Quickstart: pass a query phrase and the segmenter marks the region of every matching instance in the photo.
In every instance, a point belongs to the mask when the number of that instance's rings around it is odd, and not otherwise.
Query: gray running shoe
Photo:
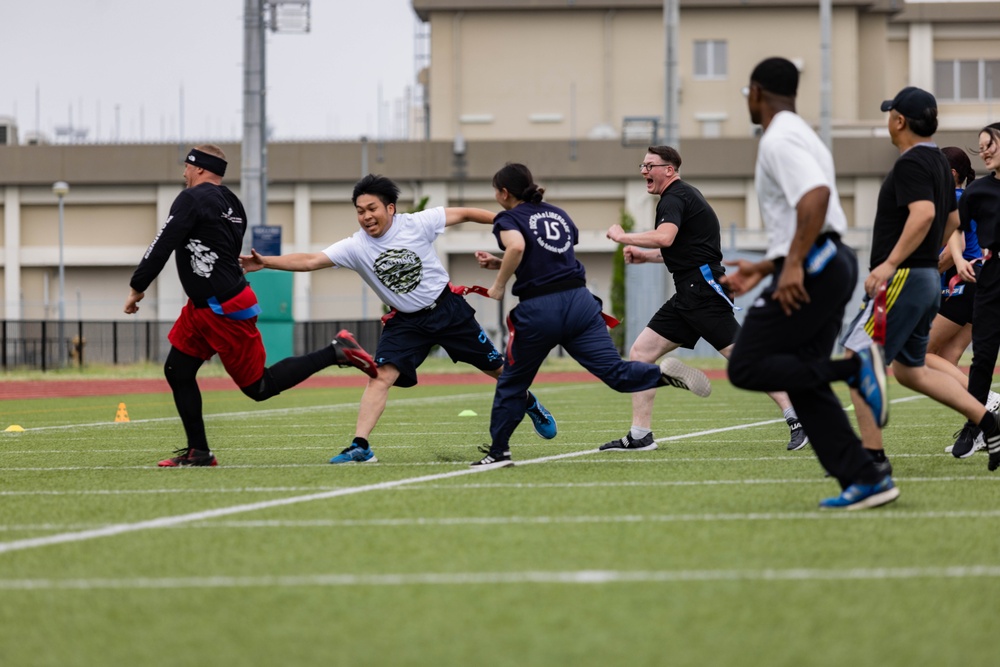
[[[667,385],[688,390],[700,397],[708,397],[711,392],[711,385],[709,379],[702,371],[688,366],[674,357],[668,357],[661,362],[660,367],[662,381]]]

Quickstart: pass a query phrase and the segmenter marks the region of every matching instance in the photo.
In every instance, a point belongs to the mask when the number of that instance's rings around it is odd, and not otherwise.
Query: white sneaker
[[[991,390],[989,392],[987,401],[985,406],[988,411],[992,412],[996,412],[1000,407],[1000,393],[995,392]]]

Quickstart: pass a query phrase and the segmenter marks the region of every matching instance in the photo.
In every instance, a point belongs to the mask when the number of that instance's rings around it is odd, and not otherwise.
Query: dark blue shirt
[[[498,213],[494,220],[493,232],[501,249],[506,249],[500,238],[501,230],[515,230],[521,233],[525,240],[525,249],[521,262],[515,271],[516,281],[512,288],[512,293],[519,297],[526,292],[550,284],[576,280],[586,282],[585,268],[575,257],[574,247],[579,241],[579,232],[569,215],[563,210],[544,202],[537,204],[524,202],[511,209]]]

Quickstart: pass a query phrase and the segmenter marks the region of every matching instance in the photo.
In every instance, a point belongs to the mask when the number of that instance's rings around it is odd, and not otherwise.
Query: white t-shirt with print
[[[790,111],[782,111],[775,115],[760,140],[755,170],[755,185],[760,208],[768,239],[766,259],[785,257],[797,230],[797,204],[806,193],[820,186],[829,187],[830,195],[826,218],[821,233],[833,231],[843,235],[847,230],[847,220],[842,208],[836,185],[835,169],[832,154],[816,133],[800,116]]]
[[[433,242],[445,229],[445,212],[443,206],[412,214],[396,213],[389,228],[381,237],[372,238],[363,230],[326,248],[323,253],[337,266],[355,270],[384,303],[401,312],[411,313],[432,305],[448,284],[449,278],[434,249]]]

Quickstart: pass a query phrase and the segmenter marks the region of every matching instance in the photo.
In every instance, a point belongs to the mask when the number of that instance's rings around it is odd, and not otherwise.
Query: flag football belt
[[[735,305],[715,279],[710,267],[706,264],[699,266],[701,274],[709,286],[733,308],[738,311],[743,309],[740,307]]]
[[[470,286],[457,285],[449,284],[451,291],[460,296],[465,296],[470,293],[474,293],[483,296],[489,297],[487,288],[478,285]],[[610,328],[614,328],[620,324],[620,320],[609,314],[602,311],[601,315],[606,324]]]
[[[251,306],[237,311],[229,312],[225,312],[222,305],[215,296],[207,298],[206,302],[211,310],[216,314],[230,319],[239,320],[246,320],[255,317],[261,313],[261,309],[258,303]]]

